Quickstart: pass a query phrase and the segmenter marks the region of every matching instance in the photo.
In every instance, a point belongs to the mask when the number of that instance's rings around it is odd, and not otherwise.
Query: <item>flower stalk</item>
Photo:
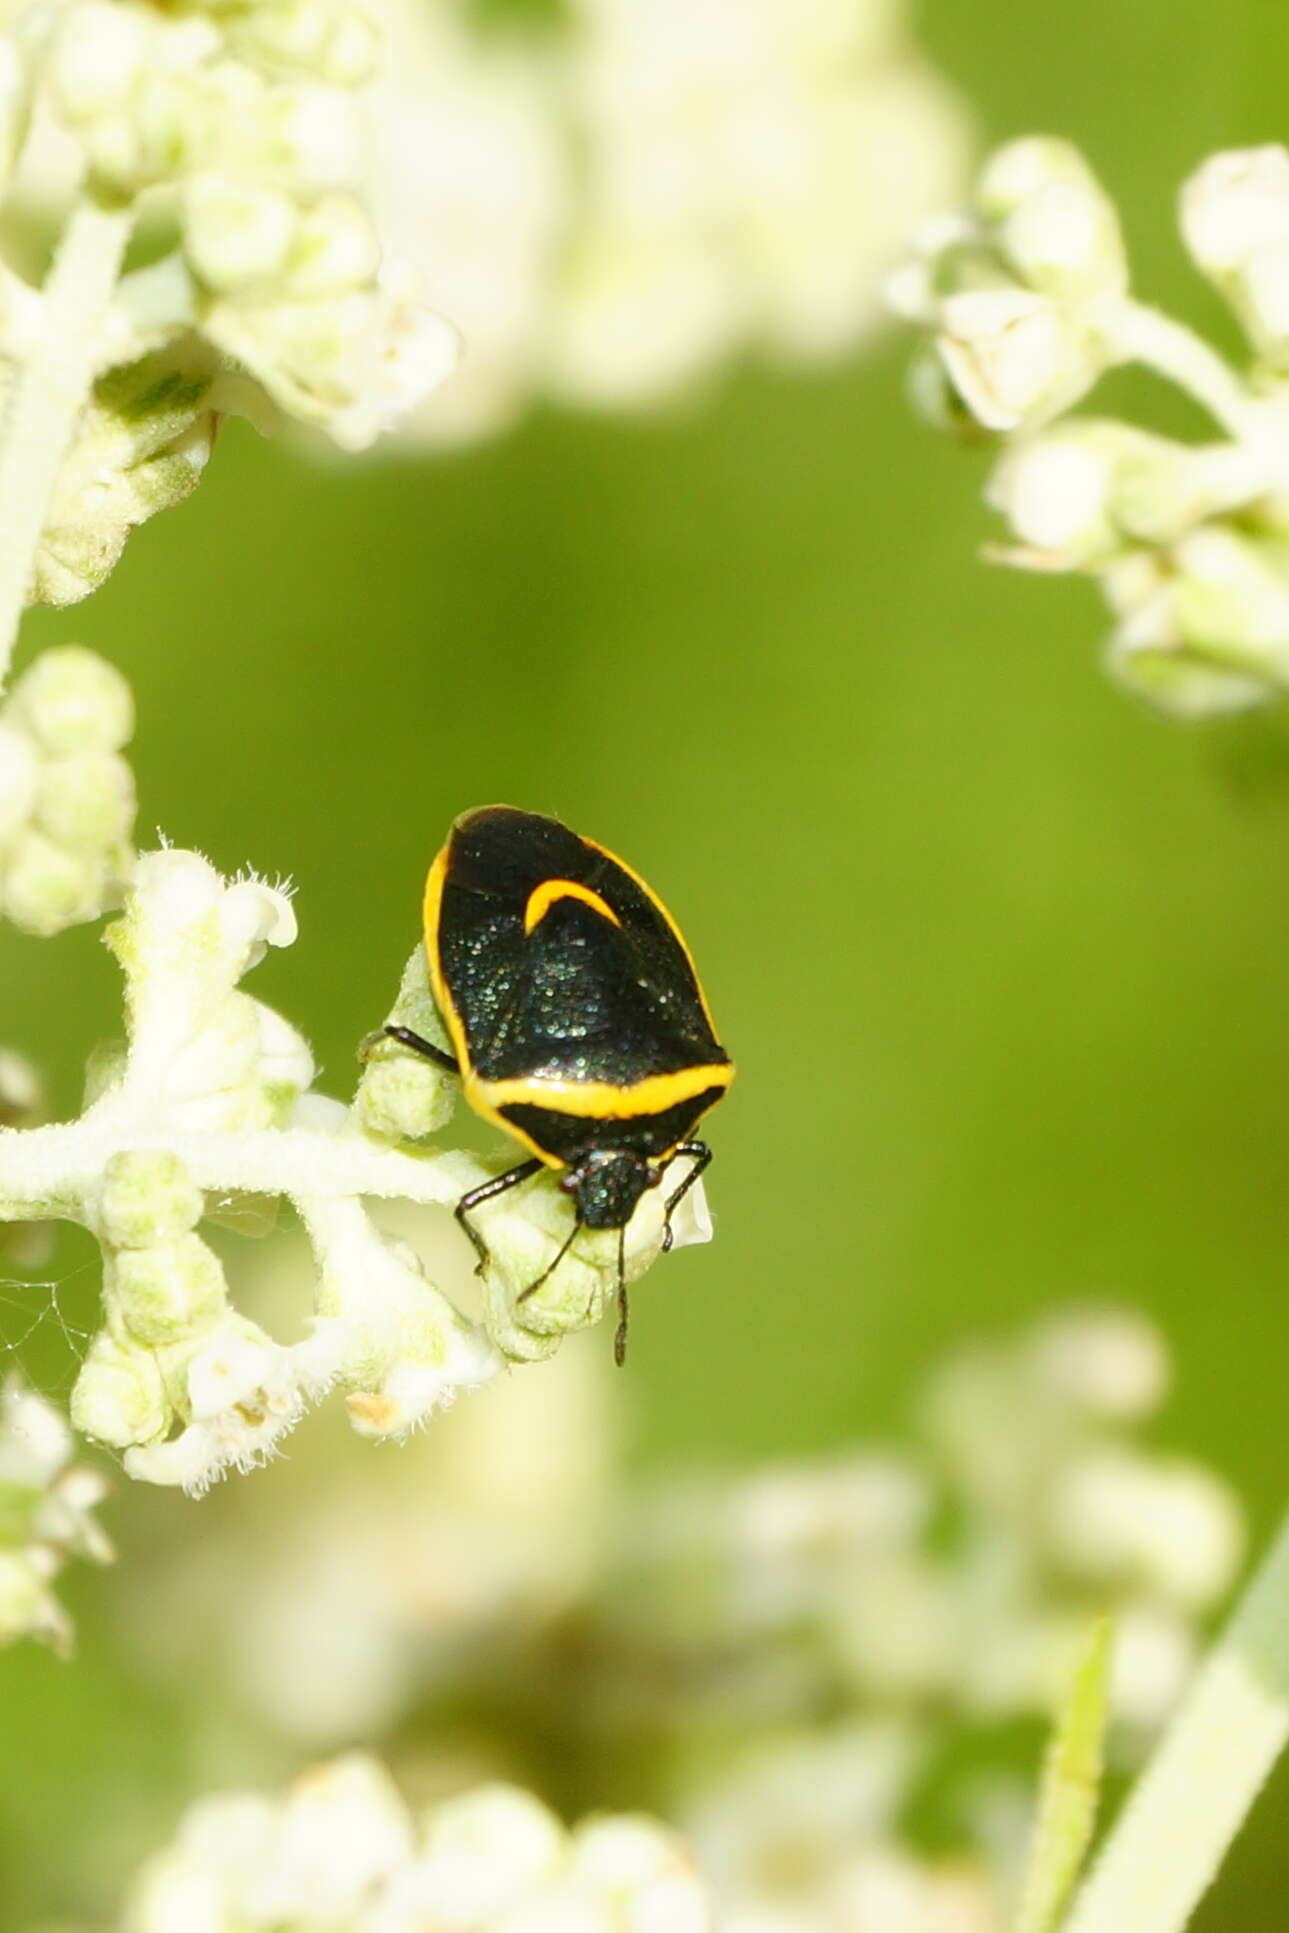
[[[104,321],[114,295],[133,222],[132,205],[86,192],[71,212],[44,290],[40,326],[20,368],[0,439],[0,687],[6,677],[58,473],[101,366]]]
[[[1066,1933],[1181,1933],[1211,1883],[1289,1738],[1289,1524],[1287,1520],[1214,1649],[1207,1658],[1097,1860],[1065,1926]]]

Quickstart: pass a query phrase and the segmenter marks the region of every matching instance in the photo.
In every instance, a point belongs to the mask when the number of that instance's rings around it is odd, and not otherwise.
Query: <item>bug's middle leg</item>
[[[468,1218],[476,1208],[506,1192],[516,1185],[539,1171],[543,1164],[538,1158],[532,1158],[469,1191],[459,1199],[454,1212],[460,1225],[469,1238],[479,1258],[476,1272],[480,1273],[488,1263],[490,1254],[483,1237]]]
[[[693,1164],[681,1182],[668,1198],[664,1208],[664,1235],[662,1247],[664,1253],[669,1252],[673,1244],[672,1223],[673,1213],[685,1196],[696,1183],[712,1160],[712,1150],[706,1143],[698,1141],[679,1144],[673,1151],[674,1155],[691,1157]]]

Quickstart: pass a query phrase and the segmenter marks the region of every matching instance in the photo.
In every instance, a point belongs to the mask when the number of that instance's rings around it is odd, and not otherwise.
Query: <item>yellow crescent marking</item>
[[[620,928],[621,921],[604,899],[591,889],[575,881],[559,878],[551,878],[540,883],[529,896],[524,911],[524,931],[526,935],[533,931],[553,905],[563,899],[577,899]]]

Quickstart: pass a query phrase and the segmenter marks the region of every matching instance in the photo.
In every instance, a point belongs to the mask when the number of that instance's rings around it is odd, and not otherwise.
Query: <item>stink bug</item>
[[[617,1362],[623,1361],[626,1340],[625,1229],[644,1191],[657,1185],[674,1155],[690,1156],[693,1164],[665,1204],[664,1249],[671,1246],[671,1214],[712,1158],[706,1143],[690,1138],[700,1118],[726,1092],[735,1069],[721,1046],[686,943],[667,910],[639,876],[605,849],[554,820],[506,806],[491,806],[459,817],[429,871],[424,898],[424,933],[430,984],[455,1051],[452,1055],[404,1027],[389,1026],[387,1034],[460,1075],[469,1105],[532,1151],[529,1158],[463,1196],[455,1212],[485,1266],[489,1253],[470,1213],[547,1166],[576,1206],[572,1232],[548,1267],[519,1299],[529,1296],[551,1275],[581,1228],[619,1230]]]

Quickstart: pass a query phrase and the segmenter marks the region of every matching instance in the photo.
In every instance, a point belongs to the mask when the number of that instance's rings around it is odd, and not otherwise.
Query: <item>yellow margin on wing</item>
[[[602,855],[634,881],[661,915],[669,928],[690,968],[701,1007],[714,1039],[719,1038],[703,985],[690,949],[676,921],[664,903],[639,873],[609,849],[597,842],[581,835],[574,835],[581,838],[583,844]]]
[[[734,1075],[730,1063],[694,1065],[674,1072],[648,1076],[627,1086],[607,1082],[531,1077],[486,1082],[473,1075],[466,1077],[472,1096],[495,1111],[514,1105],[535,1105],[571,1118],[604,1119],[629,1119],[661,1113],[712,1088],[727,1088]]]

